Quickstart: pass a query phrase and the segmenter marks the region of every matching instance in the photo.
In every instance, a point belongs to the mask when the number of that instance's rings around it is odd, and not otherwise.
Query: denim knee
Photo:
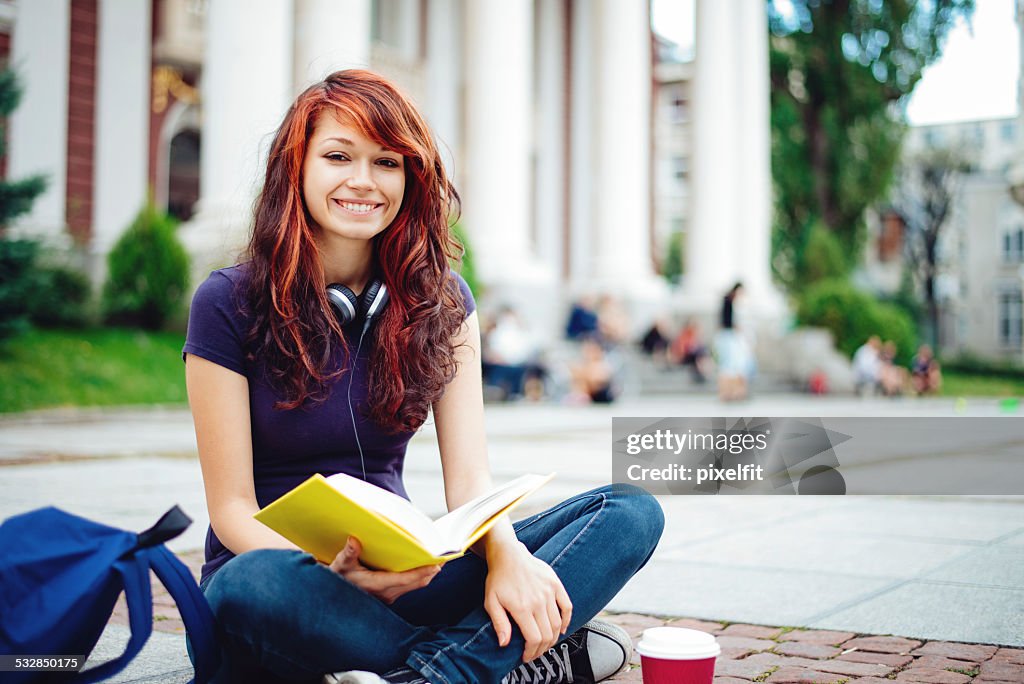
[[[653,553],[663,533],[665,520],[663,511],[657,499],[644,489],[630,484],[615,484],[606,488],[606,495],[615,506],[619,516],[619,522],[633,537],[637,550],[641,555],[641,565],[645,563]]]
[[[287,613],[287,604],[291,601],[287,592],[266,590],[278,584],[278,578],[286,582],[288,577],[294,577],[294,568],[305,560],[313,561],[308,555],[294,551],[274,549],[261,549],[242,554],[232,559],[216,572],[207,585],[205,595],[220,627],[229,629],[238,628],[250,630],[255,626],[262,625],[275,616]]]

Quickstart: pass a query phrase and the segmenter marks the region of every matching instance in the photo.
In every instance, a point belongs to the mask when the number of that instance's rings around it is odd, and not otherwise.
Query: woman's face
[[[323,113],[316,122],[303,165],[303,196],[312,219],[322,232],[321,238],[332,236],[357,240],[369,240],[389,226],[397,215],[403,200],[405,184],[404,160],[401,154],[387,150],[364,136],[355,129],[341,123],[331,113]]]

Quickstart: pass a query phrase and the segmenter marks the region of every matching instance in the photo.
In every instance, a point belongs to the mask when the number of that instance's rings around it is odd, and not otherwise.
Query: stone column
[[[16,24],[13,35],[10,63],[17,68],[23,92],[20,104],[11,115],[9,123],[7,176],[13,181],[41,173],[47,177],[47,190],[35,199],[31,211],[12,226],[12,232],[19,235],[42,239],[52,244],[66,246],[70,244],[66,231],[67,135],[70,10],[69,0],[36,0],[18,3]]]
[[[739,195],[739,148],[741,123],[739,113],[738,72],[740,68],[737,42],[735,5],[746,0],[726,2],[698,0],[696,7],[696,53],[693,92],[693,169],[691,174],[693,210],[685,241],[684,307],[695,310],[713,310],[730,284],[740,276],[737,253],[740,248],[738,230],[738,204],[746,199]]]
[[[290,58],[292,51],[293,6],[291,0],[219,0],[208,4],[205,56],[201,87],[202,124],[200,197],[196,216],[182,228],[181,234],[193,258],[193,276],[203,279],[210,267],[232,262],[247,240],[252,218],[252,202],[265,170],[265,160],[272,138],[291,100],[293,70]]]
[[[568,163],[566,69],[565,46],[567,39],[567,31],[564,0],[541,0],[535,5],[538,12],[537,31],[538,61],[534,117],[538,124],[536,161],[534,181],[535,212],[534,231],[538,257],[553,274],[561,274],[563,270],[564,246],[567,231],[566,216],[569,167]]]
[[[321,80],[334,71],[347,68],[368,68],[370,63],[371,25],[371,0],[294,0],[295,4],[293,92],[297,94],[310,85]]]
[[[600,0],[593,3],[598,14],[596,32],[600,67],[594,75],[597,81],[594,169],[597,187],[594,196],[595,248],[590,276],[592,282],[602,289],[630,297],[650,298],[665,291],[664,282],[654,276],[650,250],[651,207],[650,176],[651,133],[650,110],[652,93],[650,20],[648,4],[634,0]]]
[[[99,4],[95,142],[95,179],[92,224],[93,234],[90,252],[93,272],[101,282],[107,253],[147,201],[148,136],[150,97],[150,4],[133,0],[105,0]]]
[[[739,273],[749,297],[752,312],[757,312],[758,317],[779,317],[785,306],[782,296],[772,283],[771,274],[772,197],[769,56],[767,18],[764,2],[760,0],[745,0],[738,3],[737,39],[739,50],[739,85],[741,121],[738,151],[739,155],[740,185],[736,237],[740,247]]]
[[[593,170],[596,164],[594,143],[597,112],[597,90],[600,77],[599,51],[600,45],[596,35],[597,17],[597,5],[589,0],[571,0],[571,40],[570,113],[569,198],[569,282],[573,295],[596,291],[590,280],[596,216],[594,204],[595,191]]]
[[[684,307],[694,311],[715,311],[725,291],[737,280],[743,280],[751,310],[761,317],[777,317],[783,312],[783,301],[770,279],[771,198],[769,84],[766,12],[762,0],[736,0],[732,3],[698,0],[696,28],[697,50],[694,89],[693,178],[693,219],[687,233]]]
[[[456,0],[429,0],[426,13],[427,29],[426,47],[427,57],[425,68],[426,90],[425,114],[438,140],[438,146],[449,174],[457,176],[461,164],[452,155],[462,147],[462,129],[460,113],[460,97],[462,38],[465,34],[461,25],[461,18],[456,6]],[[462,187],[461,176],[454,179],[458,187]]]
[[[532,74],[533,44],[533,0],[508,0],[503,2],[466,2],[466,147],[465,170],[462,175],[464,188],[464,224],[478,262],[478,274],[497,296],[524,308],[531,302],[527,292],[543,286],[551,277],[536,259],[530,239],[533,199],[531,189],[531,155],[533,148]]]

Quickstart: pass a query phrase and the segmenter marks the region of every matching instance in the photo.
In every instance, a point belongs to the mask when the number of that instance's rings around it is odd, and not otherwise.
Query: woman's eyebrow
[[[328,137],[323,140],[321,144],[329,142],[337,142],[344,145],[351,146],[356,146],[351,140],[341,137]],[[391,150],[386,149],[383,145],[379,149],[380,152],[391,152]]]

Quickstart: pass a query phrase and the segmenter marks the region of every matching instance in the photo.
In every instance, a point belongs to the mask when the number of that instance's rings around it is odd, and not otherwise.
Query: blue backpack
[[[176,505],[148,530],[138,534],[98,524],[50,506],[9,518],[0,527],[0,656],[5,671],[0,676],[4,682],[21,683],[47,681],[96,682],[120,672],[139,652],[152,632],[152,604],[150,574],[151,568],[176,602],[190,637],[197,683],[210,681],[219,663],[213,615],[189,570],[163,544],[186,530],[191,521]],[[124,654],[99,666],[77,674],[102,633],[123,589],[126,596],[131,634]],[[58,656],[78,656],[79,662],[64,672],[42,671],[40,667],[68,665],[57,661]],[[24,659],[16,668],[12,657]],[[26,664],[34,669],[19,671]]]

